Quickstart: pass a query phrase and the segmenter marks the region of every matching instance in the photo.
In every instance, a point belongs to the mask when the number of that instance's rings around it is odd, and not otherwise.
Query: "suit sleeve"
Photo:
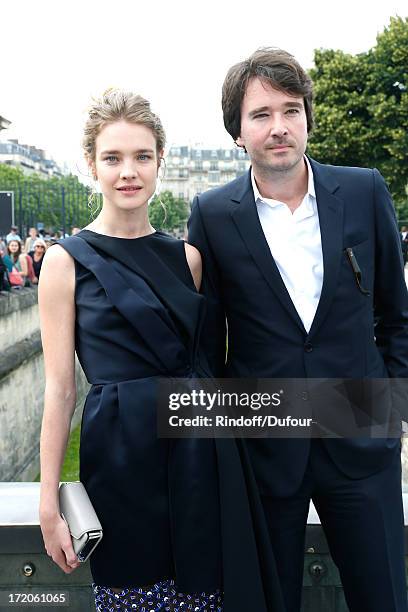
[[[374,182],[376,229],[376,249],[374,298],[375,312],[378,322],[376,329],[376,337],[377,345],[381,352],[390,377],[395,378],[408,378],[408,294],[404,274],[404,270],[398,226],[391,197],[384,180],[378,171],[374,170]]]
[[[223,303],[219,269],[213,252],[209,243],[200,208],[199,199],[197,195],[193,200],[192,211],[188,223],[188,241],[200,251],[203,261],[203,277],[201,290],[207,299],[207,309],[200,340],[199,358],[202,366],[207,363],[212,375],[221,378],[224,374],[226,351],[226,321]]]
[[[405,279],[400,237],[392,199],[384,180],[378,171],[373,170],[374,185],[376,226],[376,251],[374,297],[375,314],[378,322],[375,330],[376,342],[381,353],[389,375],[395,406],[404,421],[408,423],[408,293]]]

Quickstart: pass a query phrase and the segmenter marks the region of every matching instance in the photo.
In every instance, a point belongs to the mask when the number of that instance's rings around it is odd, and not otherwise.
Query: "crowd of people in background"
[[[29,228],[27,237],[23,240],[19,234],[17,226],[12,226],[6,237],[0,237],[0,292],[23,287],[37,286],[40,275],[42,263],[47,248],[65,236],[62,231],[51,232],[44,229],[38,230],[34,227]],[[408,226],[403,226],[400,231],[404,266],[408,260]],[[74,235],[80,231],[80,227],[71,227],[71,235]]]
[[[8,291],[24,287],[28,287],[37,285],[40,277],[42,262],[47,248],[65,236],[62,231],[50,232],[43,229],[37,230],[34,226],[29,229],[27,237],[23,240],[19,234],[17,226],[12,226],[9,233],[4,237],[0,237],[0,291]],[[72,227],[71,234],[79,233],[80,228]]]

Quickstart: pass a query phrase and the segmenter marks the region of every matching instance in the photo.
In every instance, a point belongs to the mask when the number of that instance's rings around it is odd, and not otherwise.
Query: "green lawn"
[[[79,451],[80,429],[80,425],[78,425],[71,433],[68,443],[66,454],[61,473],[60,480],[64,482],[70,482],[79,480]],[[40,474],[36,477],[36,481],[40,481]]]

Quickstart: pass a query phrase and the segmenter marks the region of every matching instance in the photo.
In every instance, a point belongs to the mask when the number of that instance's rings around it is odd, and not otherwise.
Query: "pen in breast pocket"
[[[365,295],[370,295],[370,291],[363,288],[361,284],[362,278],[362,274],[356,258],[353,252],[352,248],[346,248],[345,250],[352,268],[358,287],[361,292]]]

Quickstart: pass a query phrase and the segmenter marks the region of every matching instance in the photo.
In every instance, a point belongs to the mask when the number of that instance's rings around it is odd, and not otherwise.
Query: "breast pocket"
[[[373,271],[374,267],[373,256],[371,253],[370,241],[366,239],[358,243],[352,243],[348,242],[343,245],[342,263],[342,276],[348,287],[361,296],[365,298],[369,297],[372,293],[373,285]]]
[[[343,238],[344,248],[351,247],[353,248],[358,246],[367,242],[369,237],[366,232],[359,231],[355,231],[348,234],[345,234]]]
[[[371,292],[367,285],[367,274],[365,279],[363,276],[363,273],[358,259],[357,254],[360,249],[356,248],[362,244],[352,247],[346,247],[344,251],[352,272],[358,289],[362,294],[366,296],[370,296]]]

